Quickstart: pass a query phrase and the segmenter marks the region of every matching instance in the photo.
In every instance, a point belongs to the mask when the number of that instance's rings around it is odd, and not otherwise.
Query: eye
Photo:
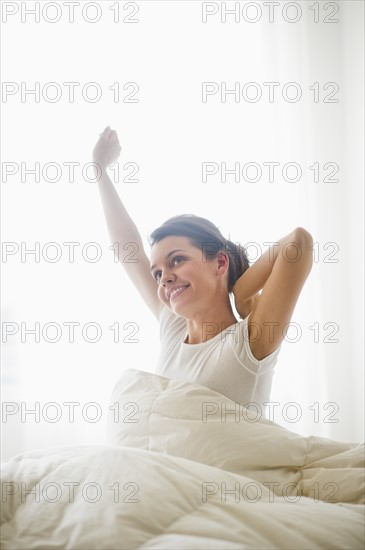
[[[174,261],[178,259],[183,259],[181,260],[185,259],[181,256],[175,256],[172,261],[172,263],[176,262]]]
[[[184,260],[185,258],[181,256],[174,256],[171,262],[172,266],[174,264],[176,260]],[[159,281],[161,275],[161,271],[156,271],[154,275],[154,279],[158,282],[158,279]]]

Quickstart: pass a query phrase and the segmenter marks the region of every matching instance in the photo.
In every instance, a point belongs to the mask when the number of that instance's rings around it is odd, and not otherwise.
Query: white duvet
[[[353,443],[345,443],[317,437],[303,437],[240,407],[224,396],[200,385],[166,378],[130,368],[119,380],[112,395],[108,434],[109,445],[59,447],[24,453],[2,463],[1,549],[5,550],[26,549],[212,549],[362,549],[364,545],[364,446]]]

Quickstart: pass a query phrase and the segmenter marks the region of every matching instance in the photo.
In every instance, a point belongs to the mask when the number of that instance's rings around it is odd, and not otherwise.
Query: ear
[[[229,257],[227,253],[223,252],[219,252],[217,257],[218,269],[220,275],[224,275],[228,271],[229,267]]]

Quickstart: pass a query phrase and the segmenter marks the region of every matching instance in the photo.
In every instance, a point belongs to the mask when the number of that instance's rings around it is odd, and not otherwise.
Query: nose
[[[160,280],[160,285],[164,286],[167,284],[165,283],[169,283],[173,282],[174,279],[174,275],[170,273],[165,274],[167,275],[161,275]]]

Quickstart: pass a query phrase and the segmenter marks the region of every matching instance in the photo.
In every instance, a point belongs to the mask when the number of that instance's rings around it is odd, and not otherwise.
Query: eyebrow
[[[166,255],[165,260],[167,260],[170,256],[176,252],[181,251],[187,251],[184,249],[177,249],[173,250]],[[156,264],[155,264],[151,266],[150,270],[151,272],[153,271],[156,266],[157,268]]]

